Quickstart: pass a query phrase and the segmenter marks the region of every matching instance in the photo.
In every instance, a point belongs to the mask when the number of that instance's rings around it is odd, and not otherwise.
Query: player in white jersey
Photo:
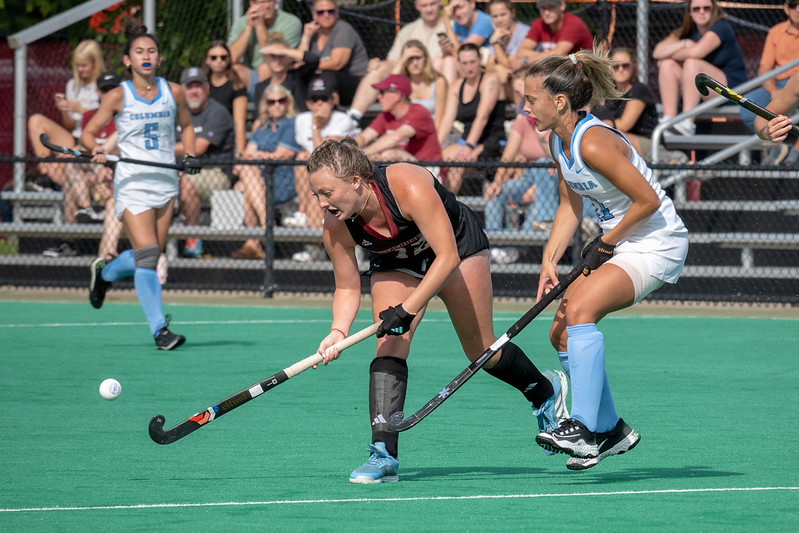
[[[122,60],[132,79],[109,92],[95,115],[83,130],[81,141],[93,154],[93,162],[106,163],[106,157],[102,146],[95,141],[95,132],[113,116],[118,134],[118,146],[122,157],[171,164],[175,164],[175,122],[183,127],[182,138],[187,154],[182,164],[186,172],[193,173],[200,169],[193,154],[195,140],[189,112],[181,86],[155,76],[155,72],[161,60],[158,42],[142,25],[131,24],[125,29],[128,37]],[[146,317],[158,349],[171,350],[185,342],[185,337],[171,332],[162,311],[161,288],[156,271],[159,256],[164,248],[168,229],[173,213],[174,198],[179,194],[177,170],[119,162],[115,171],[114,184],[115,213],[122,221],[133,249],[124,252],[107,264],[104,258],[97,258],[91,265],[90,302],[94,308],[100,308],[113,281],[132,276],[139,301]]]
[[[565,293],[550,331],[550,339],[572,381],[572,416],[553,431],[539,433],[535,441],[546,449],[571,455],[566,467],[573,470],[590,468],[606,457],[626,452],[637,444],[640,437],[616,412],[605,369],[604,337],[596,325],[608,313],[631,306],[665,283],[676,283],[683,267],[688,248],[687,232],[673,205],[653,177],[651,171],[623,134],[601,122],[585,111],[594,103],[621,96],[615,90],[610,58],[596,50],[542,59],[529,68],[525,82],[525,111],[535,119],[539,131],[552,130],[551,146],[559,176],[560,202],[543,256],[538,291],[538,298],[557,284],[557,265],[579,227],[584,198],[588,199],[596,211],[603,233],[583,248],[583,266],[591,272],[572,283]]]

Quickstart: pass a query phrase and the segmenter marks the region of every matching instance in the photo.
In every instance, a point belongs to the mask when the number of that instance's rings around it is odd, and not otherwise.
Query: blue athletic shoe
[[[568,392],[568,384],[565,374],[561,371],[544,371],[543,375],[552,383],[554,391],[553,395],[542,404],[540,408],[533,407],[533,412],[537,416],[539,432],[550,432],[554,430],[559,426],[561,422],[569,418],[569,414],[565,404],[566,397]],[[552,451],[542,448],[542,452],[547,455],[554,455]]]
[[[383,442],[377,442],[368,446],[371,455],[368,461],[363,465],[352,472],[349,479],[350,483],[366,484],[386,482],[398,482],[398,475],[399,463],[397,459],[389,455]]]

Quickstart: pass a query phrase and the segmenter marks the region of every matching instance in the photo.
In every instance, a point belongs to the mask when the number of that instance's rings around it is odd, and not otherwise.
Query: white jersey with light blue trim
[[[171,164],[175,164],[175,134],[177,115],[177,105],[168,82],[164,78],[157,77],[158,94],[150,101],[137,95],[131,81],[126,81],[121,84],[124,96],[122,109],[114,118],[118,135],[119,152],[122,157]],[[175,196],[178,192],[177,170],[119,162],[116,169],[114,183],[115,188],[124,188],[128,194],[140,191]]]
[[[571,189],[587,199],[592,205],[603,232],[607,233],[619,223],[630,207],[632,200],[618,189],[607,179],[587,166],[580,154],[580,143],[585,132],[592,127],[604,127],[618,134],[631,149],[630,163],[640,172],[657,194],[661,202],[659,209],[642,225],[618,243],[616,249],[617,253],[629,252],[662,254],[672,261],[679,259],[676,249],[685,246],[687,231],[671,200],[662,189],[644,160],[632,146],[626,137],[589,113],[580,118],[571,137],[570,159],[565,156],[561,139],[553,134],[553,152],[559,164],[563,178]],[[672,283],[671,279],[663,280]]]

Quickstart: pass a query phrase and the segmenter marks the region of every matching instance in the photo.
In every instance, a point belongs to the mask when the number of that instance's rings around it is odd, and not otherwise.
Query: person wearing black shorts
[[[334,267],[335,285],[332,327],[317,349],[326,364],[340,355],[334,344],[347,336],[360,306],[361,278],[354,248],[359,245],[370,253],[370,275],[373,318],[383,320],[377,332],[377,354],[370,367],[369,401],[372,436],[370,460],[350,474],[351,483],[377,483],[398,480],[398,433],[389,430],[388,422],[392,414],[403,410],[408,373],[406,361],[413,335],[431,298],[437,295],[444,301],[466,356],[472,361],[497,339],[493,329],[491,277],[489,267],[488,241],[473,212],[462,204],[423,167],[407,163],[399,163],[375,166],[351,137],[340,141],[328,139],[315,149],[307,163],[310,186],[325,213],[323,240]],[[554,427],[567,415],[564,400],[567,388],[565,376],[561,372],[542,375],[519,347],[509,342],[484,367],[489,374],[519,389],[532,404],[540,427]]]

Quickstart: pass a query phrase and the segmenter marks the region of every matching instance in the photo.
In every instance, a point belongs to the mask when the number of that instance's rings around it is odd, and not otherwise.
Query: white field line
[[[265,324],[323,324],[330,323],[330,318],[323,319],[289,319],[279,320],[271,319],[237,320],[182,321],[174,320],[170,324],[175,325],[242,325]],[[58,328],[81,327],[108,327],[131,326],[140,326],[147,322],[143,321],[125,322],[102,322],[80,323],[38,323],[0,324],[0,329],[27,328]],[[448,318],[425,318],[425,322],[438,323],[452,323]],[[372,324],[364,320],[356,320],[355,323]]]
[[[613,496],[673,494],[778,491],[798,491],[799,487],[728,487],[720,488],[670,489],[630,491],[618,491],[575,493],[555,493],[490,495],[452,496],[378,498],[309,499],[303,500],[277,500],[238,502],[175,503],[70,507],[0,508],[0,513],[23,512],[45,512],[127,510],[171,508],[222,507],[283,505],[345,503],[384,503],[425,502],[471,500],[532,499],[545,498],[577,498],[603,496]]]

